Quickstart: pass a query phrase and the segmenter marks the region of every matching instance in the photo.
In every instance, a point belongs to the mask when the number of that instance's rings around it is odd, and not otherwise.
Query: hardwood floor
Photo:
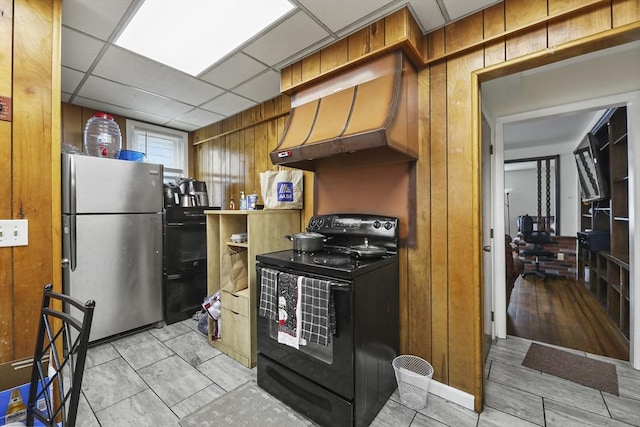
[[[546,281],[533,277],[524,278],[520,276],[516,281],[507,312],[507,333],[511,335],[623,360],[629,360],[629,344],[606,314],[597,301],[581,283],[574,279],[547,279]]]

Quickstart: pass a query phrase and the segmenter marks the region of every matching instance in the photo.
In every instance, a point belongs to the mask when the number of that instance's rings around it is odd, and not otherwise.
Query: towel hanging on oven
[[[301,276],[297,276],[287,273],[281,272],[278,277],[278,342],[299,349],[300,341],[301,320],[300,311],[300,286]]]
[[[298,345],[305,345],[309,342],[328,346],[332,335],[336,334],[336,325],[335,306],[331,289],[331,281],[304,277],[298,289],[299,300],[300,310],[294,312],[301,320],[299,329],[301,334],[286,333],[292,338],[283,339],[288,342],[298,337]],[[258,315],[270,320],[279,321],[280,316],[287,319],[291,310],[287,310],[287,298],[280,299],[280,290],[284,288],[283,295],[291,295],[289,288],[293,281],[298,281],[298,276],[259,266],[260,282]],[[295,323],[291,321],[291,326]]]
[[[330,281],[306,277],[302,277],[300,284],[302,322],[301,325],[301,338],[307,341],[323,345],[328,345],[331,331],[329,309],[331,283]]]
[[[276,270],[265,268],[260,268],[261,284],[259,306],[259,315],[271,320],[278,320],[277,311],[278,300],[277,291],[278,271]]]

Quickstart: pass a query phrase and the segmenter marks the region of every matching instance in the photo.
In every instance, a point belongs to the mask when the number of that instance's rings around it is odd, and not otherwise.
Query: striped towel
[[[328,345],[331,333],[330,318],[330,289],[331,283],[325,280],[303,277],[300,283],[301,292],[300,292],[302,320],[301,327],[301,338],[308,341],[322,345]]]
[[[278,276],[278,289],[277,293],[278,297],[278,342],[299,349],[300,341],[299,333],[301,329],[300,302],[300,283],[301,277],[286,273],[281,272]]]
[[[271,320],[277,320],[277,280],[278,272],[275,270],[264,268],[260,268],[261,282],[261,288],[259,306],[259,315]]]

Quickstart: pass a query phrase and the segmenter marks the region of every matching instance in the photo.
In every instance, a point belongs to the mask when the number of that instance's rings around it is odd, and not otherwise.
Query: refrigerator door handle
[[[77,255],[76,232],[76,215],[71,215],[69,219],[69,259],[70,263],[71,271],[75,271],[77,264]]]
[[[69,162],[68,166],[69,168],[68,180],[69,190],[68,192],[69,214],[76,214],[76,178],[76,165],[75,160],[73,156],[69,156]]]

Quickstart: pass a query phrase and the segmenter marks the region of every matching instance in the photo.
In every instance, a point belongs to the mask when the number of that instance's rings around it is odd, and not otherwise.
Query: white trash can
[[[411,355],[402,355],[395,358],[392,362],[398,386],[401,402],[406,406],[414,410],[418,410],[422,409],[426,406],[428,390],[433,373],[433,368],[430,363],[419,357]]]

